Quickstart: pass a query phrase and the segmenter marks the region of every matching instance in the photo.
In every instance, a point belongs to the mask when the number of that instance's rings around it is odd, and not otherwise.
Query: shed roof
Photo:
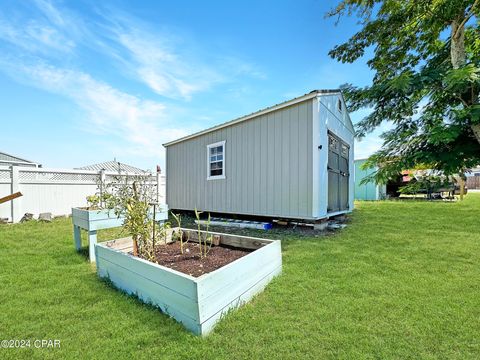
[[[22,163],[29,164],[37,166],[41,165],[37,163],[23,158],[0,151],[0,162],[17,163]]]
[[[104,170],[110,172],[123,172],[139,174],[144,174],[149,172],[139,168],[126,164],[120,162],[113,160],[115,161],[108,161],[76,168],[76,169],[81,170],[86,170],[99,171]]]
[[[303,95],[269,107],[259,110],[248,115],[243,116],[229,121],[183,137],[163,144],[166,147],[198,136],[230,126],[270,112],[289,106],[314,98],[318,96],[325,95],[339,94],[343,97],[342,93],[340,89],[320,89],[318,90],[314,90],[308,93]]]

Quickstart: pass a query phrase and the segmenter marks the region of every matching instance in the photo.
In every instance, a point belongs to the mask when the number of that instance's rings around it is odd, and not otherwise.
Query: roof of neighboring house
[[[471,171],[467,172],[467,175],[470,175],[476,173],[480,173],[480,166],[479,166],[469,169]]]
[[[7,163],[25,165],[36,166],[40,167],[41,165],[38,163],[13,155],[0,151],[0,163]]]
[[[163,144],[166,147],[189,139],[226,127],[236,124],[267,113],[289,106],[311,99],[321,95],[328,95],[339,94],[343,97],[342,91],[339,89],[322,89],[318,90],[314,90],[306,94],[278,104],[262,109],[248,115],[243,116],[198,132]],[[345,100],[342,101],[345,103]]]
[[[139,168],[126,164],[116,161],[108,161],[76,168],[80,170],[88,170],[97,171],[104,170],[108,172],[123,172],[139,174],[144,174],[149,172]]]

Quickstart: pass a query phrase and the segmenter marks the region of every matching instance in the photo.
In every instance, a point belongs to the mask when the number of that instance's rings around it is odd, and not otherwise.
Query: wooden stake
[[[20,192],[17,192],[2,198],[0,198],[0,204],[5,202],[10,201],[16,198],[23,196],[24,195]]]

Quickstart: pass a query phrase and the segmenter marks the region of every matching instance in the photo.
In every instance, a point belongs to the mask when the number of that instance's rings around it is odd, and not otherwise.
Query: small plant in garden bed
[[[123,230],[132,237],[133,244],[132,255],[160,265],[166,266],[193,276],[199,276],[219,268],[249,253],[249,250],[220,246],[218,239],[209,232],[210,216],[209,213],[204,226],[198,221],[196,232],[184,231],[182,227],[182,219],[180,214],[171,214],[176,223],[176,227],[172,229],[169,222],[161,224],[156,223],[151,215],[154,202],[155,189],[150,183],[136,179],[132,182],[126,181],[115,183],[115,186],[103,186],[103,191],[88,198],[91,209],[112,209],[116,215],[123,218]],[[195,210],[196,218],[200,220],[202,212]]]
[[[224,246],[216,246],[212,247],[208,257],[201,258],[199,254],[201,246],[197,243],[190,242],[184,245],[184,253],[180,253],[180,241],[160,246],[156,246],[155,251],[155,256],[152,260],[156,263],[195,277],[211,272],[250,253],[250,251],[245,249],[241,249]]]
[[[188,238],[184,240],[184,234],[181,225],[181,216],[182,215],[171,212],[172,217],[174,218],[177,223],[178,229],[179,230],[174,233],[174,239],[177,240],[177,238],[180,242],[180,250],[181,254],[184,254],[184,249],[189,240]]]
[[[145,247],[145,251],[141,251],[138,256],[145,259],[170,268],[196,277],[215,270],[235,260],[248,254],[250,251],[246,249],[234,248],[226,246],[214,246],[214,237],[209,231],[209,219],[205,225],[205,230],[202,229],[202,225],[198,224],[196,233],[193,237],[196,239],[191,239],[192,233],[181,228],[181,215],[172,213],[172,217],[177,221],[177,228],[171,229],[169,223],[158,225],[157,236],[152,237],[152,244]],[[201,212],[196,211],[196,216],[199,221]]]
[[[97,185],[97,191],[95,194],[87,196],[86,200],[88,205],[86,210],[101,210],[105,209],[110,210],[115,207],[115,196],[112,194],[115,192],[115,188],[121,183],[121,179],[119,178],[114,178],[112,182],[108,183],[102,180],[98,180]],[[128,183],[128,176],[125,181]]]
[[[118,177],[108,184],[102,183],[98,183],[98,193],[87,197],[88,206],[88,210],[112,210],[116,216],[123,219],[123,229],[133,238],[133,252],[137,257],[140,249],[148,254],[147,244],[148,240],[151,236],[154,221],[150,219],[150,203],[155,200],[155,192],[154,185],[148,182],[146,177],[136,176],[133,180],[128,177],[123,178]]]
[[[197,230],[199,246],[199,250],[200,258],[206,258],[208,254],[210,251],[212,244],[212,237],[209,233],[209,227],[211,216],[210,218],[210,213],[208,213],[208,219],[205,226],[206,228],[205,233],[202,237],[202,232],[200,220],[200,214],[203,212],[199,212],[195,207],[195,214],[197,221]]]

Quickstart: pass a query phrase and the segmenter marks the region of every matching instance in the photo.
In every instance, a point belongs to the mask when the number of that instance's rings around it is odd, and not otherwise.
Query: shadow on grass
[[[456,197],[452,199],[450,198],[432,198],[430,199],[426,197],[404,196],[406,197],[391,198],[385,201],[399,202],[403,202],[410,203],[408,202],[431,203],[456,203],[460,200]]]
[[[88,245],[86,246],[82,246],[77,252],[77,254],[84,258],[87,261],[89,261],[89,249]]]

